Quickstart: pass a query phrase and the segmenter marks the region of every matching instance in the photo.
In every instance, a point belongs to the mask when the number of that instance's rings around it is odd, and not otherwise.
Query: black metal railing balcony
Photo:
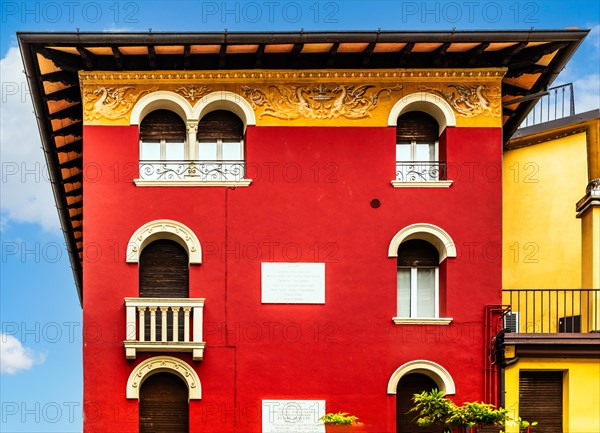
[[[575,109],[573,86],[572,82],[564,85],[549,88],[547,94],[541,97],[520,127],[526,127],[574,115]]]
[[[446,180],[446,161],[396,161],[396,181],[401,182],[436,182],[442,180]]]
[[[504,326],[512,332],[529,333],[584,333],[600,331],[600,289],[505,289],[503,293],[503,303],[511,306],[511,311],[504,316]]]
[[[245,161],[233,161],[217,160],[213,161],[201,160],[142,160],[139,164],[139,173],[140,179],[147,180],[191,180],[211,182],[212,181],[242,181],[245,177],[246,166]]]

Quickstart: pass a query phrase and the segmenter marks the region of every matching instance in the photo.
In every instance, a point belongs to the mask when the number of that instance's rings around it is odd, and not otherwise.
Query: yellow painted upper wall
[[[251,105],[256,117],[256,125],[264,126],[388,126],[388,118],[394,105],[405,97],[414,93],[422,94],[425,102],[429,98],[442,100],[455,114],[456,126],[475,127],[501,127],[501,81],[506,71],[505,67],[484,69],[438,69],[432,70],[414,69],[376,70],[277,70],[106,72],[79,72],[84,110],[84,125],[129,125],[131,110],[141,98],[158,90],[171,92],[185,99],[191,108],[199,105],[208,94],[223,91],[234,93]]]
[[[505,151],[503,163],[503,288],[580,288],[582,263],[581,220],[576,218],[575,205],[584,193],[588,174],[587,165],[586,134],[583,132],[529,146]]]

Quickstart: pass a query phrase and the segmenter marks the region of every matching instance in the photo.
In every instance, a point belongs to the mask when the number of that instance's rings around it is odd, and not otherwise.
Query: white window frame
[[[223,139],[217,139],[216,142],[210,142],[204,141],[205,142],[196,141],[196,155],[200,154],[200,146],[203,144],[209,144],[217,143],[217,157],[214,161],[238,161],[245,162],[244,142],[243,138],[239,141],[240,151],[240,159],[234,160],[227,160],[223,159]],[[202,159],[198,156],[198,161],[213,161],[207,159]],[[233,143],[233,141],[225,141],[229,143]]]
[[[164,139],[144,141],[140,139],[139,144],[140,142],[140,147],[139,151],[140,155],[139,161],[154,161],[148,159],[142,158],[143,154],[143,147],[144,143],[159,142],[160,144],[160,157],[157,161],[171,161],[166,158],[166,152],[167,142],[174,142],[174,140],[170,140]],[[188,141],[187,138],[183,142],[184,152],[184,156],[182,161],[188,161],[190,152],[189,151]],[[178,160],[171,160],[174,161],[180,161]]]
[[[396,162],[439,162],[439,141],[437,140],[432,143],[430,142],[420,142],[412,139],[410,143],[396,143],[396,147],[401,145],[405,146],[410,145],[411,147],[411,159],[407,160],[399,160]],[[426,145],[434,144],[434,154],[433,159],[426,160],[420,161],[416,159],[416,148],[417,144],[428,144]]]
[[[439,319],[439,266],[415,266],[411,267],[405,266],[401,266],[396,269],[410,269],[411,273],[410,274],[410,313],[408,317],[401,316],[398,310],[399,286],[396,287],[397,311],[397,317],[400,319]],[[434,278],[434,317],[421,317],[417,316],[418,297],[417,274],[418,269],[435,269]]]

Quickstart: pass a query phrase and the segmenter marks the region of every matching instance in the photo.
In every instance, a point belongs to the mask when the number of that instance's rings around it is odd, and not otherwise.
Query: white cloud
[[[31,369],[34,365],[43,363],[45,360],[45,355],[36,353],[31,349],[25,348],[19,340],[9,334],[0,333],[0,373],[4,374],[13,375],[21,371]]]
[[[58,216],[55,207],[47,172],[38,129],[20,54],[18,48],[12,47],[0,61],[1,93],[0,122],[0,158],[1,162],[0,177],[0,208],[2,215],[2,229],[12,222],[37,223],[47,230],[54,230],[59,227]]]
[[[591,43],[594,48],[595,46],[596,50],[599,50],[600,50],[600,24],[597,24],[593,26],[592,25],[590,33],[587,36],[585,41]],[[598,51],[596,51],[596,54],[600,54]]]
[[[574,80],[573,83],[574,87],[575,103],[576,112],[581,113],[600,108],[600,74],[591,74]]]

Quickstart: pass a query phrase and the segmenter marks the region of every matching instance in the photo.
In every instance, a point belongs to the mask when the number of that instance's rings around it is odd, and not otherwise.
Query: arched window
[[[439,318],[439,252],[433,245],[426,241],[418,239],[402,242],[398,248],[397,267],[397,317],[402,318]]]
[[[184,381],[174,374],[162,372],[147,377],[142,383],[139,396],[139,433],[167,432],[180,433],[189,432],[189,418],[188,389]]]
[[[208,113],[201,118],[198,125],[197,142],[197,154],[200,161],[200,175],[207,180],[239,180],[244,178],[244,123],[235,113],[225,110],[217,110]]]
[[[448,270],[447,258],[452,258],[457,256],[455,244],[449,234],[439,227],[426,223],[417,223],[405,227],[395,234],[390,243],[388,250],[388,256],[397,260],[397,316],[393,318],[395,324],[412,323],[449,324],[453,319],[439,316],[446,313],[446,277]]]
[[[186,142],[186,129],[185,124],[179,115],[169,110],[163,109],[158,109],[147,114],[143,119],[140,125],[140,161],[145,162],[170,161],[182,161],[188,158],[188,154]]]
[[[168,91],[156,91],[143,96],[133,107],[130,118],[130,125],[139,125],[140,141],[139,178],[133,181],[139,186],[249,186],[252,179],[245,179],[245,145],[244,140],[247,127],[256,125],[256,121],[253,109],[249,102],[239,95],[226,91],[213,92],[201,97],[193,108],[186,99],[177,93]]]
[[[232,112],[224,110],[218,110],[207,113],[200,121],[197,134],[198,146],[198,155],[200,160],[214,160],[237,161],[243,160],[243,137],[244,125],[241,119]]]
[[[143,298],[189,298],[189,278],[188,257],[184,248],[178,243],[172,240],[164,239],[158,239],[147,245],[142,251],[140,256],[139,271],[139,296]]]
[[[445,169],[439,160],[439,125],[434,117],[422,111],[409,111],[399,116],[397,120],[396,133],[396,180],[400,182],[434,182],[445,178]]]
[[[430,391],[438,388],[435,382],[429,377],[423,374],[417,373],[411,373],[404,376],[399,380],[396,391],[396,433],[441,433],[444,427],[434,427],[420,428],[415,421],[418,416],[415,412],[410,412],[414,404],[412,399],[413,395],[425,391]]]
[[[149,243],[141,252],[139,266],[139,298],[189,298],[189,278],[188,257],[184,248],[174,240],[160,239]],[[155,336],[161,336],[163,327],[162,317],[166,314],[167,341],[184,341],[184,315],[179,309],[164,307],[166,308],[156,308],[156,311],[145,314],[144,337],[145,341],[152,341],[152,314],[155,314]],[[177,339],[173,334],[173,316],[175,309],[177,313]]]

